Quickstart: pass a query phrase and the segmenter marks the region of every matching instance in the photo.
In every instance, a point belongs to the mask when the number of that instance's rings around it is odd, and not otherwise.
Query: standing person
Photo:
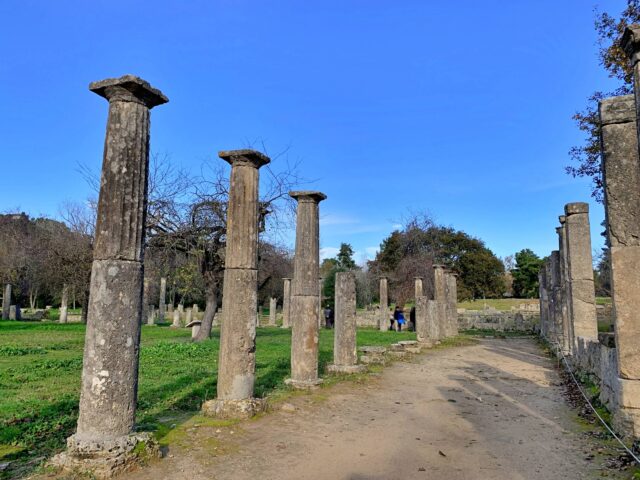
[[[329,328],[333,329],[335,324],[335,315],[334,311],[332,307],[329,307],[329,320],[328,318],[329,325],[328,329]]]
[[[331,322],[332,310],[329,305],[326,305],[326,307],[324,310],[325,323],[325,327],[326,329],[330,329],[331,328],[330,323]]]
[[[389,312],[387,312],[390,322],[390,326],[388,330],[390,331],[394,331],[395,329],[395,320],[396,316],[395,311],[389,316]]]
[[[416,310],[415,306],[412,306],[410,310],[410,317],[408,325],[408,330],[412,332],[417,330],[416,329]]]
[[[394,311],[394,318],[397,323],[397,330],[401,332],[402,326],[405,322],[405,318],[402,309],[397,304]]]

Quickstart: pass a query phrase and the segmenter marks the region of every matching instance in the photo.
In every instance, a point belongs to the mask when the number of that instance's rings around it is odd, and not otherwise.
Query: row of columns
[[[441,340],[458,334],[457,311],[457,281],[455,272],[447,271],[443,265],[435,264],[432,271],[432,281],[434,288],[433,298],[429,298],[423,294],[423,279],[417,276],[415,280],[416,303],[415,308],[416,330],[417,340],[421,343],[432,345]]]
[[[607,243],[610,249],[612,297],[614,318],[616,371],[611,372],[611,364],[607,361],[593,366],[587,359],[592,344],[598,341],[598,337],[588,212],[588,205],[584,203],[567,204],[558,229],[559,249],[550,256],[540,274],[540,293],[541,333],[572,359],[573,365],[586,369],[596,369],[601,381],[612,391],[613,422],[618,431],[635,439],[640,438],[640,312],[640,185],[640,164],[638,118],[640,110],[640,26],[633,25],[625,30],[620,44],[631,61],[634,77],[634,94],[608,98],[599,102],[599,113],[605,212]]]

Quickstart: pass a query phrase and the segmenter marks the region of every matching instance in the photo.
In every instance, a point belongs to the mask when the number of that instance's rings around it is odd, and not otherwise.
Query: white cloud
[[[336,256],[339,252],[339,248],[333,247],[324,247],[320,249],[320,259],[321,261],[327,258],[332,258]]]

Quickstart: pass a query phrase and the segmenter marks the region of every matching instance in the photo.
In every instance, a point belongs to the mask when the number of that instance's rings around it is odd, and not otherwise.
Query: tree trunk
[[[218,307],[218,291],[217,285],[207,289],[206,302],[206,306],[202,322],[198,333],[194,340],[196,342],[200,342],[210,338],[214,317]]]

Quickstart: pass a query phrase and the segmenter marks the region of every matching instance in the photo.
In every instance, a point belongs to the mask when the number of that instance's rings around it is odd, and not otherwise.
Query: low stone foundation
[[[162,457],[159,446],[150,432],[141,432],[105,441],[86,441],[78,438],[74,435],[67,439],[67,450],[53,457],[51,461],[51,465],[67,472],[82,474],[90,474],[96,478],[110,478],[132,469],[139,465],[143,464],[150,459]]]
[[[267,407],[267,403],[265,399],[253,398],[247,399],[231,400],[215,399],[204,402],[202,406],[202,413],[206,416],[222,419],[247,419],[265,411]]]
[[[326,371],[329,373],[346,374],[350,374],[361,373],[367,370],[366,365],[339,365],[331,364],[326,366]]]

